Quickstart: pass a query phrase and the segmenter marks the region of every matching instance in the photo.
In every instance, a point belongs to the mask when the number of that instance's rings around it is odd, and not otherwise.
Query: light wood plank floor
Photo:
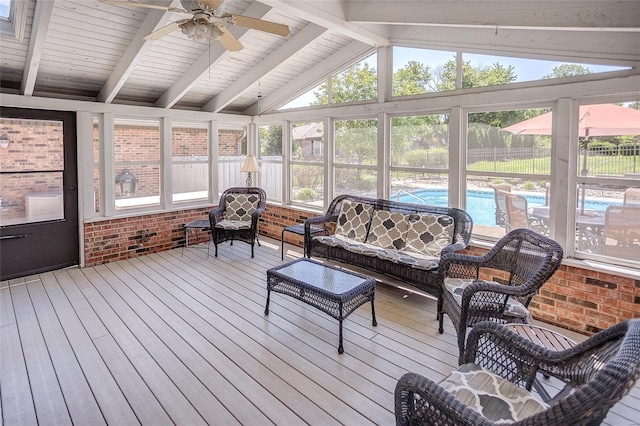
[[[388,285],[378,284],[376,301],[377,327],[371,325],[370,303],[362,306],[344,322],[345,354],[337,354],[337,321],[298,301],[277,293],[273,294],[268,317],[264,315],[266,270],[280,263],[279,241],[265,239],[257,250],[255,259],[250,259],[248,246],[242,243],[221,246],[217,260],[198,248],[180,249],[90,268],[62,270],[0,283],[1,358],[0,393],[2,424],[149,425],[177,424],[258,425],[394,424],[393,391],[398,378],[407,371],[417,372],[438,381],[456,367],[457,347],[449,322],[444,335],[438,334],[434,300]],[[640,392],[637,387],[607,416],[607,424],[633,424],[640,416]],[[288,245],[285,261],[300,257],[300,251]],[[570,333],[576,340],[584,337]]]

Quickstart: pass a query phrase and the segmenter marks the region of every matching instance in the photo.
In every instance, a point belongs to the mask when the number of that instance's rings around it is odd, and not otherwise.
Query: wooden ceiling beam
[[[302,30],[298,32],[258,64],[254,66],[246,73],[232,83],[224,90],[205,104],[201,110],[212,112],[217,112],[221,110],[229,104],[260,79],[277,67],[304,47],[318,38],[328,30],[316,24],[308,23]]]
[[[148,11],[147,15],[133,37],[128,46],[101,89],[97,97],[98,102],[110,103],[114,100],[118,93],[134,70],[137,64],[151,46],[153,41],[144,40],[144,37],[151,33],[156,29],[168,24],[172,13],[160,10],[153,9]],[[164,1],[160,6],[170,6],[172,1]]]
[[[29,44],[23,76],[21,81],[20,94],[27,96],[32,96],[35,86],[36,80],[51,18],[54,5],[54,1],[42,0],[37,0],[36,3]]]

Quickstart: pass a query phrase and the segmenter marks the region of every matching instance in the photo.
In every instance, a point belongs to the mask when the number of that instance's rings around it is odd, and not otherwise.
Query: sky
[[[463,61],[471,60],[473,65],[490,65],[497,62],[504,66],[512,65],[517,76],[516,82],[540,80],[544,75],[550,74],[554,68],[566,62],[550,61],[486,55],[463,53]],[[406,65],[408,61],[413,60],[429,65],[433,69],[455,58],[455,52],[398,47],[394,47],[393,51],[394,63],[393,70],[394,72]],[[309,106],[315,98],[311,90],[288,104],[286,108]],[[586,64],[582,64],[595,73],[626,69],[621,67]],[[375,54],[363,60],[374,68],[378,68]]]
[[[9,17],[10,4],[10,0],[0,0],[0,17],[5,18]]]

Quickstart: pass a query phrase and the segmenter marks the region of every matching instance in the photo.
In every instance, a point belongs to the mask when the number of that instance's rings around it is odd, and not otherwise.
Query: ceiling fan
[[[235,25],[282,36],[290,35],[288,26],[269,21],[224,12],[225,5],[223,0],[179,0],[183,8],[168,7],[128,0],[101,0],[102,2],[111,4],[164,10],[174,12],[192,14],[191,18],[183,19],[173,22],[144,37],[145,40],[157,40],[174,31],[179,29],[191,39],[198,42],[220,41],[225,48],[230,51],[238,51],[244,48],[237,38],[224,25]]]

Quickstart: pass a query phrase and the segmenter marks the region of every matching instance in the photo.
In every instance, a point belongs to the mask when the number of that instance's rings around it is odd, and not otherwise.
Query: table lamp
[[[252,172],[259,172],[260,170],[256,157],[253,155],[248,155],[245,160],[245,161],[240,170],[242,172],[247,172],[247,178],[246,182],[248,188],[252,186]]]

